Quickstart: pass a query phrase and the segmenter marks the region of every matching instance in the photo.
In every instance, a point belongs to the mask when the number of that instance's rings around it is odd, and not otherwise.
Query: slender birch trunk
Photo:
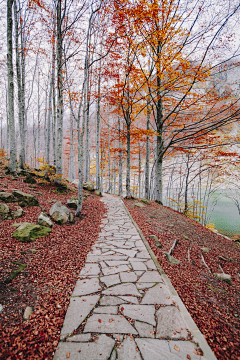
[[[108,192],[110,192],[111,188],[111,162],[110,145],[110,132],[109,115],[109,106],[108,109]]]
[[[150,195],[149,190],[149,162],[150,158],[149,149],[149,135],[147,135],[146,138],[146,152],[145,169],[145,198],[148,199],[149,199]],[[149,130],[150,126],[150,108],[148,103],[147,112],[147,131]]]
[[[23,115],[23,97],[24,95],[22,87],[22,77],[20,63],[19,41],[18,17],[18,12],[17,7],[16,0],[14,0],[14,9],[15,31],[15,50],[16,72],[17,77],[18,99],[18,119],[19,123],[20,141],[19,163],[19,165],[18,163],[20,169],[24,169],[25,167],[25,136]]]
[[[38,111],[37,115],[38,117],[37,134],[37,157],[40,158],[40,100],[39,83],[39,72],[38,74]],[[39,167],[40,163],[39,165],[38,163],[38,169]]]
[[[47,120],[46,137],[46,161],[49,166],[50,163],[50,146],[51,128],[51,115],[52,111],[51,107],[52,93],[52,80],[51,78],[50,85],[48,101],[48,115]]]
[[[16,172],[17,161],[16,144],[15,133],[14,110],[14,86],[13,71],[12,36],[12,10],[13,0],[7,0],[7,57],[8,79],[8,116],[9,120],[10,142],[10,160],[9,169],[12,174]]]
[[[55,36],[54,38],[52,52],[52,132],[53,160],[53,165],[56,166],[56,103],[55,84]],[[55,20],[54,22],[54,32],[55,30]]]
[[[63,92],[62,69],[62,19],[61,4],[61,0],[58,0],[57,5],[57,140],[56,163],[56,173],[61,179],[62,175],[62,163],[63,143]]]
[[[100,189],[100,163],[99,154],[100,148],[99,150],[100,142],[100,112],[101,98],[100,100],[101,92],[101,59],[100,61],[99,69],[98,82],[98,88],[97,92],[98,96],[97,99],[97,109],[96,128],[96,187],[99,191]],[[102,45],[101,48],[100,57],[102,54]]]
[[[141,152],[140,141],[139,143],[139,172],[138,177],[139,193],[139,198],[141,198]]]
[[[118,195],[121,196],[123,195],[122,177],[122,153],[123,145],[121,139],[121,121],[119,116],[118,120],[119,132],[119,150],[120,148],[119,157],[119,173],[118,190]]]

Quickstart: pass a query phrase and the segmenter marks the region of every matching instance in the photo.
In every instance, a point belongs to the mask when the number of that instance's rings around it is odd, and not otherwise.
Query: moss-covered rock
[[[22,217],[23,213],[23,209],[21,208],[18,209],[13,212],[13,216],[14,220],[15,218],[19,218]]]
[[[145,199],[141,199],[139,200],[145,204],[150,205],[149,201]]]
[[[42,213],[41,213],[38,218],[38,224],[43,226],[50,227],[50,229],[53,225],[52,221],[50,219],[47,215],[48,214]]]
[[[5,281],[6,285],[7,284],[11,283],[14,278],[23,270],[25,269],[27,265],[25,264],[20,263],[16,262],[12,262],[13,264],[18,266],[19,268],[20,269],[13,270],[11,273],[10,277],[6,280]]]
[[[18,201],[13,195],[13,194],[6,192],[0,192],[0,200],[5,201],[3,202],[9,203]]]
[[[8,207],[9,206],[3,203],[0,203],[0,215],[2,219],[6,219],[11,220],[12,218],[10,208]]]
[[[13,234],[13,237],[17,239],[22,242],[30,242],[35,240],[36,238],[43,237],[47,236],[52,230],[48,227],[42,226],[35,224],[27,223],[24,223],[20,224]]]
[[[34,196],[30,194],[24,193],[22,191],[18,190],[14,190],[13,189],[12,194],[17,200],[17,201],[26,202],[28,206],[37,206],[39,205],[38,201]]]
[[[214,273],[213,275],[219,279],[226,282],[230,285],[232,285],[232,282],[231,275],[230,275],[223,273]]]
[[[137,204],[136,202],[133,206],[133,207],[137,207],[142,208],[146,206],[142,203],[138,202]]]
[[[169,263],[175,265],[177,265],[181,263],[180,260],[176,259],[170,255],[166,252],[163,252],[166,256]]]
[[[51,208],[49,212],[51,217],[52,217],[54,221],[61,225],[62,224],[66,223],[68,221],[70,212],[68,208],[65,206],[60,203],[62,202],[56,202]]]
[[[78,204],[78,200],[72,199],[68,199],[67,202],[68,207],[75,209],[77,209]]]
[[[94,191],[94,184],[92,182],[88,181],[87,181],[83,183],[83,189],[90,191]]]
[[[37,182],[32,176],[28,175],[27,175],[24,181],[25,183],[32,184],[36,184]]]
[[[95,194],[98,196],[102,197],[102,195],[101,191],[97,190],[95,190]]]

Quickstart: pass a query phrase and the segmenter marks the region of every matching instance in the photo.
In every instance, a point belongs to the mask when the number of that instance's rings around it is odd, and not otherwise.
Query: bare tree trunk
[[[139,193],[139,198],[141,198],[141,152],[140,141],[139,143],[139,172],[138,177]]]
[[[130,173],[130,140],[130,119],[129,119],[126,121],[127,125],[127,166],[126,183],[126,196],[131,196]]]
[[[25,139],[24,124],[23,115],[24,117],[23,108],[23,101],[24,101],[23,97],[24,95],[22,87],[22,77],[20,63],[19,43],[18,38],[19,40],[18,19],[18,11],[17,7],[16,0],[14,0],[14,9],[15,31],[15,38],[16,68],[17,79],[18,97],[18,118],[19,122],[20,142],[19,163],[19,168],[24,170],[25,166]]]
[[[110,133],[109,126],[110,128],[109,121],[109,106],[108,109],[108,192],[110,192],[111,188],[111,162],[110,145]]]
[[[16,171],[17,161],[16,144],[15,133],[14,110],[14,82],[13,75],[12,42],[12,10],[13,0],[7,0],[7,57],[8,79],[8,116],[9,120],[10,142],[10,161],[9,168],[10,172],[15,173]]]
[[[97,94],[98,92],[97,103],[97,110],[96,129],[96,189],[100,190],[100,161],[99,154],[100,148],[99,150],[100,144],[100,109],[101,101],[100,97],[101,93],[101,59],[100,62],[99,68],[98,83],[98,89]],[[102,45],[101,47],[101,51],[100,56],[102,55]]]
[[[39,72],[38,74],[38,115],[37,113],[38,118],[37,133],[37,157],[40,158],[40,101],[39,84]],[[39,163],[38,166],[39,168]]]
[[[55,84],[55,38],[55,15],[53,18],[53,32],[52,51],[52,119],[53,117],[52,124],[52,137],[53,155],[53,165],[56,166],[56,103]]]
[[[87,181],[89,180],[89,165],[90,167],[89,160],[89,113],[90,107],[89,90],[90,92],[89,85],[89,71],[87,75],[86,98],[86,110],[85,114],[86,118],[86,126],[85,145],[85,154],[84,173],[84,180]]]
[[[56,173],[61,179],[62,175],[62,163],[63,143],[63,92],[62,69],[62,19],[61,4],[61,0],[58,0],[57,3],[57,141],[56,164]]]
[[[149,199],[150,196],[149,191],[149,162],[150,158],[149,149],[149,135],[147,135],[146,138],[146,152],[145,169],[145,198],[148,199]],[[147,130],[149,130],[150,126],[150,109],[148,105],[147,110]]]
[[[51,128],[51,116],[52,108],[51,110],[52,90],[52,78],[50,81],[49,97],[48,100],[48,116],[47,120],[46,137],[46,161],[49,166],[50,163],[50,146]]]
[[[119,173],[118,190],[118,195],[121,196],[123,195],[122,178],[122,151],[123,145],[121,139],[121,124],[120,117],[118,118],[119,134],[119,146],[120,150],[119,155]]]

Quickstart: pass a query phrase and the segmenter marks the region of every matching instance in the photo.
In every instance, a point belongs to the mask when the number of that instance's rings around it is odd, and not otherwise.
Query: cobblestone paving
[[[197,345],[193,340],[187,324],[172,297],[168,287],[157,270],[138,232],[129,217],[120,199],[109,195],[104,195],[102,200],[108,207],[107,217],[102,220],[101,230],[98,241],[94,245],[87,257],[85,266],[81,271],[70,301],[61,333],[61,338],[54,356],[54,360],[60,360],[68,358],[74,360],[136,360],[201,359],[208,359],[200,353]]]

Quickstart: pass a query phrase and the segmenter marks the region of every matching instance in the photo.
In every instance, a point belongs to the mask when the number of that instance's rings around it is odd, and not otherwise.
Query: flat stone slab
[[[179,357],[174,354],[170,353],[170,349],[167,341],[163,340],[140,338],[141,339],[136,339],[136,342],[144,360],[179,360],[179,359]],[[180,358],[181,359],[186,359],[184,358]]]
[[[141,270],[146,271],[147,269],[146,265],[142,262],[140,261],[135,261],[131,260],[130,262],[133,269],[134,270]]]
[[[129,334],[137,335],[138,333],[133,327],[124,317],[119,315],[97,314],[93,314],[87,321],[86,326],[85,324],[84,332],[106,333],[110,333]]]
[[[100,271],[100,268],[98,264],[86,264],[82,269],[80,273],[80,276],[88,276],[91,275],[89,276],[97,275],[95,276],[99,275]]]
[[[124,284],[116,285],[110,288],[103,291],[102,293],[106,295],[123,295],[142,296],[139,292],[134,284],[130,283],[126,283]]]
[[[65,337],[70,334],[73,333],[74,330],[78,328],[92,309],[96,304],[98,301],[100,297],[99,295],[92,295],[94,296],[74,297],[70,298],[70,304],[67,310],[67,311],[64,322],[61,332],[61,338]]]
[[[131,338],[128,336],[129,337],[125,338],[120,348],[118,348],[118,360],[137,360],[141,360],[141,357],[139,353],[136,348],[136,344],[133,338]]]
[[[127,261],[116,261],[108,260],[110,261],[106,261],[107,265],[110,267],[122,265],[126,265],[130,263]]]
[[[91,340],[91,334],[89,333],[85,333],[87,334],[80,334],[69,337],[65,340],[68,342],[87,342]]]
[[[121,266],[116,266],[107,268],[103,268],[102,270],[104,275],[107,276],[105,275],[110,275],[126,271],[129,271],[129,267],[126,265],[119,265]]]
[[[155,307],[152,305],[134,305],[124,304],[120,307],[124,315],[131,318],[132,319],[137,320],[156,326],[155,315]]]
[[[147,323],[136,321],[135,322],[135,327],[138,332],[140,336],[140,337],[149,338],[154,338],[154,327],[151,325]]]
[[[148,290],[147,290],[141,302],[141,304],[154,304],[171,305],[172,303],[172,299],[169,291],[166,285],[164,284],[158,284]]]
[[[94,309],[93,313],[96,313],[101,314],[99,313],[106,314],[117,314],[118,310],[118,307],[116,306],[99,306]]]
[[[97,292],[100,290],[101,290],[101,286],[100,286],[98,278],[94,277],[90,279],[85,279],[77,281],[76,285],[72,294],[72,296],[77,296],[86,295]]]
[[[134,257],[136,255],[137,251],[135,250],[130,250],[119,248],[118,247],[115,251],[119,253],[121,253],[129,257]]]
[[[93,255],[88,255],[86,261],[87,263],[91,262],[90,263],[98,262],[104,260],[126,260],[129,258],[126,256],[117,255],[113,254],[114,255],[99,255],[101,256]]]
[[[153,261],[154,260],[149,260],[144,264],[146,264],[148,268],[152,270],[156,270],[156,267]]]
[[[68,342],[64,343],[64,342],[59,343],[58,348],[56,351],[53,360],[61,360],[65,359],[76,360],[90,359],[99,360],[108,360],[110,356],[115,343],[113,339],[105,335],[100,335],[98,339],[94,342],[88,343],[77,343],[73,342],[73,343]]]
[[[158,325],[157,324],[156,334],[156,338],[179,339],[187,339],[188,337],[187,327],[185,322],[182,317],[180,311],[174,306],[165,306],[167,307],[162,307],[158,310],[156,314]]]
[[[123,299],[120,298],[115,296],[103,296],[100,300],[100,305],[103,306],[119,305],[123,303]]]
[[[197,355],[193,352],[195,351],[196,353],[197,345],[189,341],[169,341],[168,345],[169,345],[171,353],[172,353],[179,357],[179,358],[186,359],[197,360],[204,359],[199,355]],[[189,355],[189,357],[186,356]]]
[[[147,271],[139,278],[139,282],[143,282],[141,283],[148,282],[152,282],[150,283],[154,282],[156,283],[160,282],[163,282],[163,280],[159,273],[157,272],[159,271]]]
[[[130,271],[132,272],[121,272],[120,274],[120,278],[122,282],[136,282],[137,280],[137,276],[134,272]]]
[[[137,304],[138,306],[139,302],[138,300],[137,297],[131,296],[119,296],[120,298],[127,302],[134,303],[132,304]]]
[[[104,282],[105,283],[107,287],[109,287],[113,285],[115,285],[121,282],[119,276],[119,274],[116,274],[112,275],[104,276],[100,278],[101,282]]]
[[[150,283],[146,282],[148,283],[137,282],[136,285],[138,289],[144,289],[149,288],[155,285],[157,283],[152,283],[148,282]]]
[[[148,252],[146,251],[141,251],[139,252],[138,252],[136,256],[138,257],[136,258],[150,259],[151,258]]]

